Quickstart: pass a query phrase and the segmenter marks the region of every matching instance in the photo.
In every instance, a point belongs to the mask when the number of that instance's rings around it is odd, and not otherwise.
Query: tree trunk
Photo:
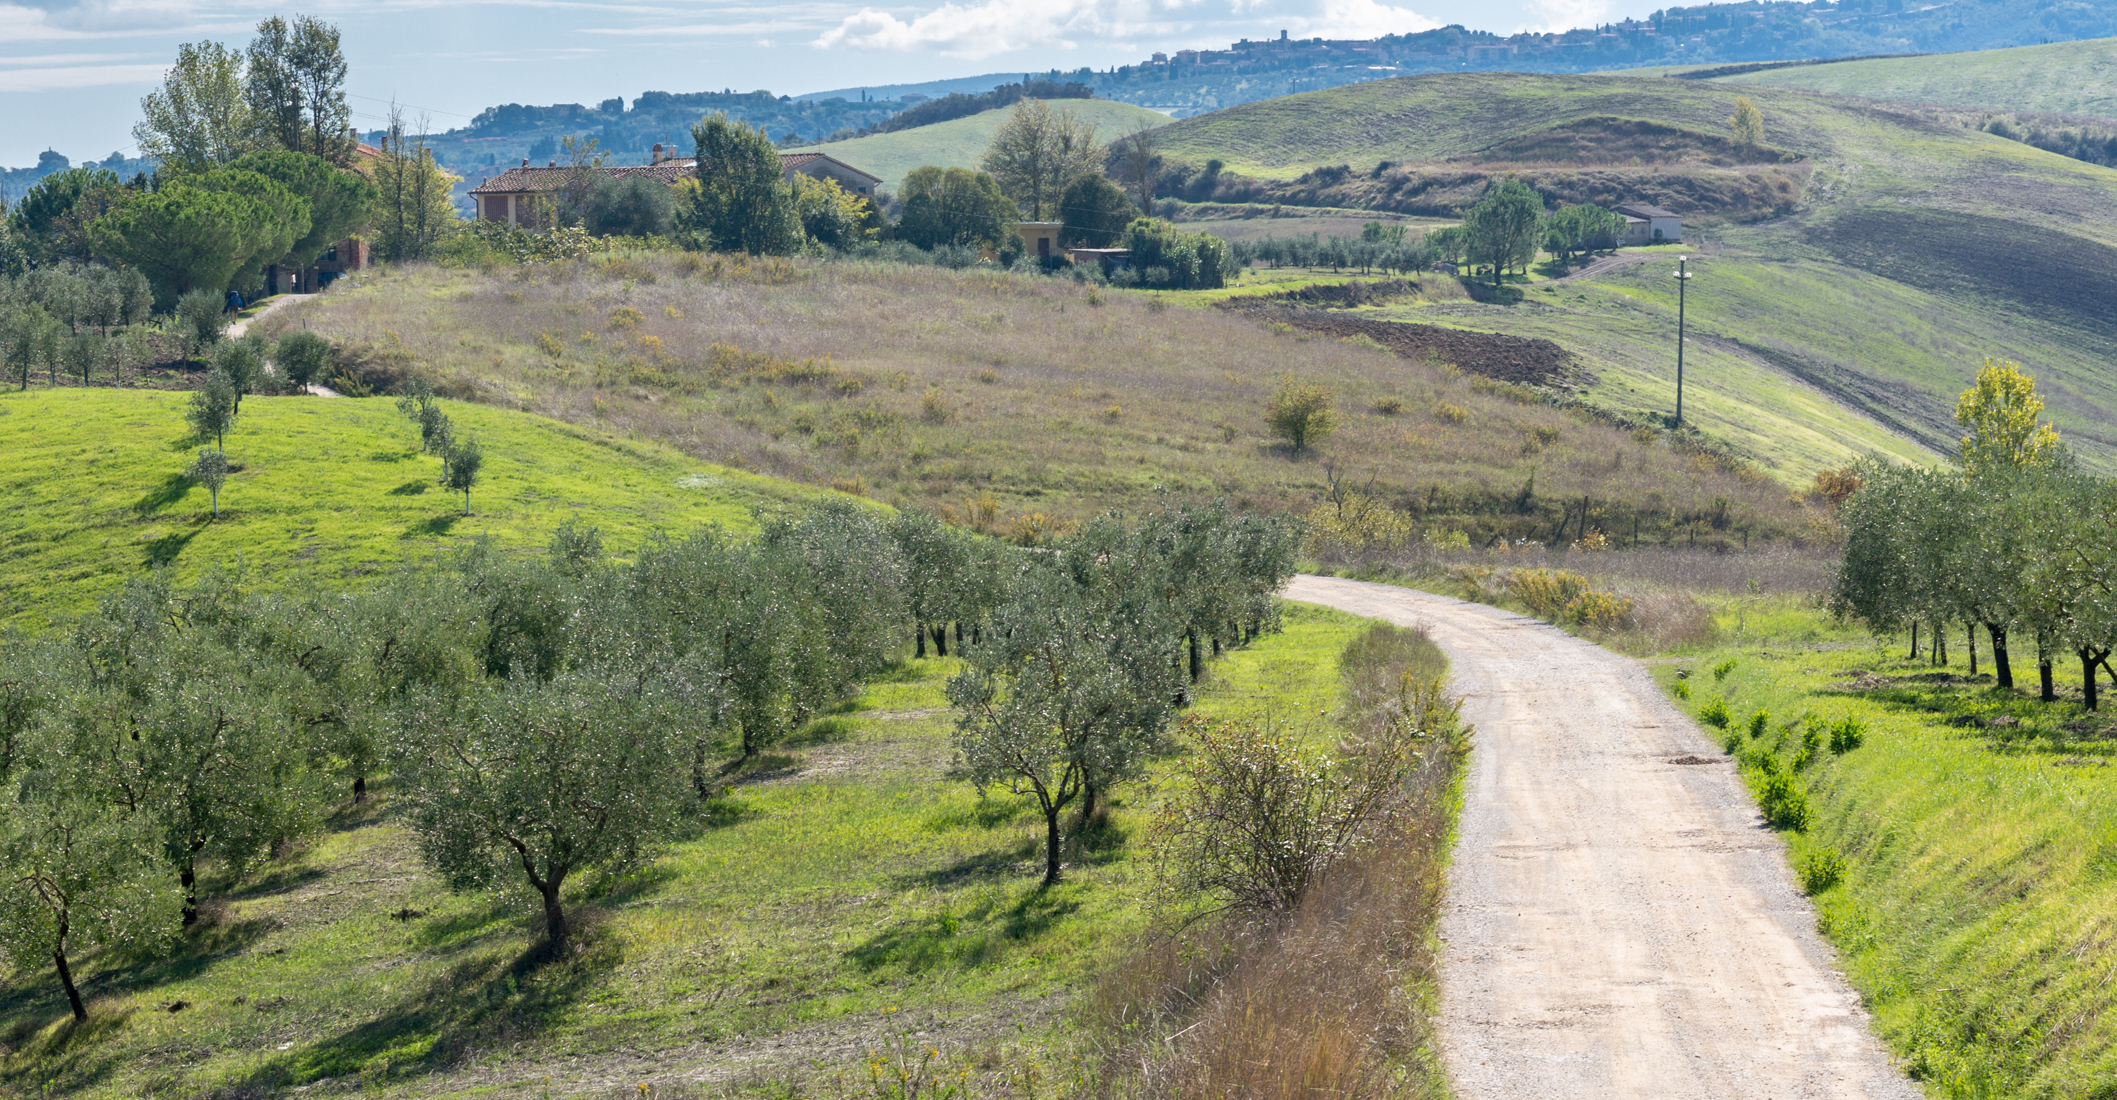
[[[2099,658],[2091,649],[2083,648],[2079,652],[2083,668],[2083,691],[2085,707],[2090,710],[2098,709],[2097,663]]]
[[[1061,835],[1059,825],[1060,806],[1055,803],[1046,803],[1045,814],[1047,829],[1047,848],[1046,871],[1041,884],[1046,887],[1055,886],[1061,882]]]
[[[183,860],[180,867],[180,885],[183,896],[181,915],[181,923],[185,928],[195,924],[198,919],[198,912],[195,885],[195,866],[193,857],[187,855]]]
[[[954,622],[955,632],[955,643],[960,650],[964,644],[964,632],[962,623],[959,619]]]
[[[2048,703],[2057,701],[2054,682],[2054,672],[2051,651],[2046,639],[2040,636],[2037,641],[2040,685],[2040,701]]]
[[[915,659],[923,659],[927,656],[926,637],[926,627],[922,624],[915,624],[914,634],[915,640]]]
[[[1101,804],[1099,787],[1093,783],[1085,783],[1082,790],[1082,806],[1079,822],[1079,831],[1086,831],[1104,810]]]
[[[1203,663],[1200,642],[1195,629],[1187,629],[1186,633],[1188,649],[1189,666],[1188,670],[1190,682],[1195,683],[1199,680],[1202,673]]]
[[[355,805],[364,803],[366,798],[366,779],[363,774],[355,778],[352,786],[353,798]]]
[[[53,958],[57,972],[66,993],[76,1023],[85,1022],[88,1017],[85,1005],[74,979],[63,947],[58,947],[53,950]],[[62,942],[65,932],[65,922],[61,921],[60,928]]]
[[[541,890],[546,923],[547,936],[546,940],[547,946],[555,952],[565,941],[568,931],[560,897],[558,885],[554,882]]]
[[[2001,688],[2010,689],[2014,686],[2006,640],[2006,631],[2001,625],[1986,623],[1987,629],[1991,639],[1997,686]]]
[[[1949,663],[1949,659],[1944,628],[1943,624],[1937,622],[1931,632],[1932,643],[1931,647],[1936,664],[1945,668]]]
[[[1908,659],[1916,659],[1920,656],[1921,650],[1919,643],[1919,624],[1915,621],[1910,628],[1910,651]]]
[[[1978,676],[1976,639],[1974,624],[1966,624],[1966,643],[1969,659],[1969,675],[1973,677]]]
[[[948,624],[944,621],[933,628],[932,635],[937,656],[946,658],[948,654]]]

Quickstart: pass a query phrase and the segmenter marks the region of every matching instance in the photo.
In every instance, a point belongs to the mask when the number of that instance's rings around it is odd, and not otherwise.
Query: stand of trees
[[[1988,361],[1958,407],[1957,418],[1967,429],[1959,469],[1927,470],[1867,462],[1856,470],[1861,486],[1841,507],[1849,538],[1830,601],[1834,610],[1879,632],[1926,627],[1937,651],[1952,627],[1964,631],[1974,669],[1980,633],[1988,643],[1998,687],[2013,688],[2020,642],[2034,644],[2042,699],[2055,700],[2055,669],[2061,657],[2079,660],[2085,704],[2098,706],[2098,670],[2117,680],[2108,658],[2117,645],[2117,483],[2080,472],[2049,427],[2036,420],[2042,406],[2027,376],[2013,364]]]
[[[153,952],[194,919],[207,884],[238,879],[278,843],[310,832],[342,798],[364,799],[376,774],[389,774],[428,863],[458,889],[511,887],[534,904],[549,949],[568,941],[567,883],[649,861],[682,817],[718,793],[715,757],[750,757],[787,736],[904,652],[907,635],[945,647],[951,627],[968,667],[949,687],[964,709],[956,740],[973,779],[1046,794],[1049,882],[1058,879],[1059,810],[1078,802],[1088,819],[1160,743],[1207,646],[1233,645],[1275,625],[1273,594],[1290,574],[1300,534],[1291,523],[1205,507],[1175,507],[1131,524],[1113,517],[1087,526],[1054,551],[1025,551],[946,528],[929,518],[838,503],[768,519],[755,539],[710,530],[645,546],[626,564],[609,561],[593,528],[563,527],[541,557],[511,557],[481,543],[446,567],[411,570],[366,590],[258,592],[226,572],[181,589],[162,573],[136,579],[67,631],[0,638],[0,788],[11,810],[0,823],[0,951],[18,966],[51,966],[79,1018],[87,1014],[74,963],[100,946]]]

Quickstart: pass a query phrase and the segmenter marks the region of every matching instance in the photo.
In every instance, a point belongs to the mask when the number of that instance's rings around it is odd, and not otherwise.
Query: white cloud
[[[1303,37],[1365,38],[1430,29],[1441,24],[1415,10],[1378,0],[981,0],[971,3],[948,0],[938,7],[913,13],[865,7],[814,39],[813,46],[891,52],[935,51],[948,56],[979,58],[1019,51],[1076,47],[1135,48],[1142,40],[1168,47],[1177,38],[1206,42],[1244,35],[1274,36],[1282,28]]]
[[[1541,33],[1555,33],[1582,27],[1590,27],[1609,20],[1612,14],[1612,0],[1530,0],[1530,6],[1542,21],[1520,28]]]
[[[159,64],[131,64],[125,65],[70,66],[0,70],[0,92],[36,92],[120,84],[154,84],[163,78],[166,66]]]
[[[952,57],[977,58],[1041,47],[1073,48],[1083,39],[1099,41],[1172,31],[1182,26],[1157,19],[1148,0],[988,0],[972,5],[960,5],[951,1],[906,21],[887,11],[865,8],[820,35],[813,44],[824,48],[849,47],[862,50],[900,52],[931,49]]]
[[[1321,37],[1331,39],[1369,39],[1391,34],[1414,33],[1436,28],[1440,23],[1413,10],[1381,3],[1376,0],[1323,0],[1321,13],[1314,18],[1301,21],[1308,37]]]

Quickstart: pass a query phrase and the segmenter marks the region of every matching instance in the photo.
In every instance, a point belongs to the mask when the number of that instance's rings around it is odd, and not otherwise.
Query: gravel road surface
[[[1287,597],[1425,629],[1451,657],[1453,684],[1476,731],[1441,937],[1443,1055],[1460,1100],[1900,1098],[1914,1100],[1922,1093],[1892,1066],[1814,925],[1814,913],[1792,878],[1776,835],[1766,830],[1723,752],[1667,702],[1640,665],[1537,621],[1493,608],[1386,585],[1300,575]]]

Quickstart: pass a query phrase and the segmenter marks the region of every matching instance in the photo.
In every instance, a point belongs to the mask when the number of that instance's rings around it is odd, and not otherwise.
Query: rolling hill
[[[679,534],[702,524],[749,527],[753,510],[814,495],[789,484],[691,460],[670,449],[490,406],[449,402],[448,413],[484,447],[485,466],[465,517],[460,497],[436,485],[437,460],[419,453],[417,430],[388,401],[249,396],[226,447],[235,471],[220,494],[221,517],[213,519],[206,490],[182,474],[198,449],[183,421],[184,394],[141,390],[39,389],[0,394],[0,446],[10,457],[0,491],[0,620],[29,627],[80,610],[139,570],[165,565],[188,577],[211,565],[234,564],[272,577],[342,580],[489,537],[506,546],[541,547],[569,517],[598,526],[615,549],[635,545],[658,530]]]
[[[2060,430],[2093,465],[2117,464],[2117,381],[2106,365],[2117,356],[2117,330],[2106,305],[2117,293],[2117,173],[1968,128],[1946,116],[1913,108],[1774,88],[1646,77],[1465,74],[1384,81],[1252,104],[1180,122],[1164,130],[1166,155],[1196,163],[1213,157],[1252,175],[1343,180],[1317,193],[1332,204],[1398,209],[1439,178],[1517,176],[1560,198],[1590,183],[1684,211],[1693,227],[1685,251],[1698,258],[1689,298],[1691,397],[1702,423],[1770,465],[1796,469],[1806,448],[1782,424],[1811,423],[1832,433],[1836,405],[1929,453],[1953,448],[1952,403],[1986,354],[2022,361],[2038,376]],[[1671,256],[1632,250],[1573,278],[1531,289],[1517,305],[1454,301],[1391,308],[1394,316],[1553,339],[1584,358],[1588,401],[1630,414],[1666,410],[1672,389],[1675,306]],[[1802,189],[1775,214],[1716,210],[1702,182],[1764,171],[1751,166],[1718,167],[1694,152],[1600,164],[1548,160],[1487,163],[1488,154],[1609,120],[1634,120],[1696,135],[1695,148],[1708,148],[1743,93],[1764,110],[1769,145],[1794,157]]]
[[[1886,100],[1972,108],[2117,117],[2117,38],[2096,39],[1974,52],[1895,58],[1882,58],[1776,68],[1715,78],[1715,83],[1790,88]]]
[[[790,150],[823,152],[884,178],[884,189],[892,189],[911,170],[926,165],[975,168],[993,134],[1012,108],[1004,108],[928,126]],[[1165,115],[1130,104],[1105,100],[1066,100],[1061,104],[1095,125],[1099,136],[1104,142],[1144,126],[1161,126],[1168,121]]]

